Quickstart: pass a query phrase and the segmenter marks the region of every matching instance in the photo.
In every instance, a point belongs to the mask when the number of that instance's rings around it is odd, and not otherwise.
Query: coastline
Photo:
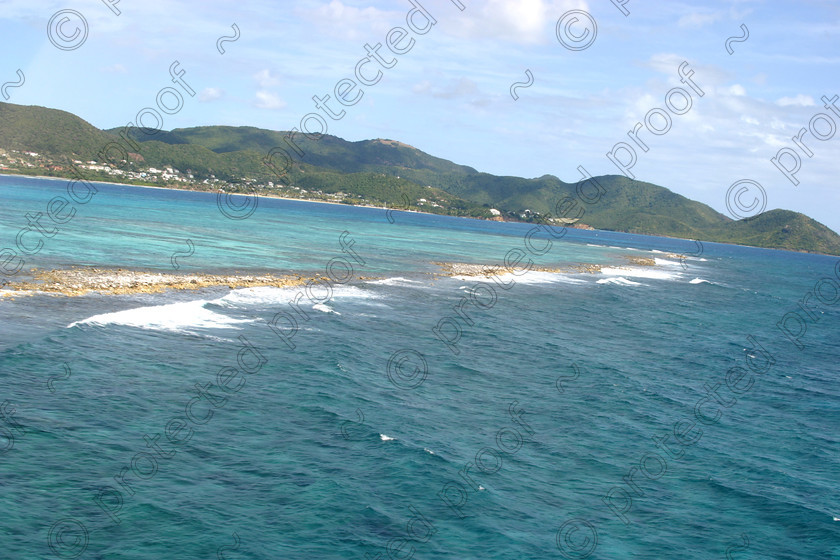
[[[455,217],[485,221],[492,221],[466,216],[452,216],[448,214],[438,214],[416,210],[410,210],[362,204],[347,204],[316,199],[298,198],[269,194],[247,193],[229,193],[225,194],[241,196],[256,196],[260,198],[317,203],[346,207],[357,207],[415,213],[436,216],[442,216]],[[187,188],[165,187],[149,185],[141,185],[129,183],[121,183],[110,181],[93,180],[85,179],[88,183],[152,189],[175,191],[185,191],[212,194],[218,194],[220,190],[204,190],[193,188]],[[16,173],[6,173],[0,170],[0,176],[16,177],[62,181],[76,180],[72,177],[58,177],[38,175],[23,175]]]
[[[436,216],[442,216],[500,223],[530,223],[506,220],[491,220],[467,216],[453,216],[449,214],[439,214],[417,210],[401,209],[359,204],[347,204],[315,199],[297,198],[268,194],[246,193],[226,193],[231,195],[246,196],[256,196],[260,198],[328,204],[345,207],[356,207],[377,209],[387,211],[405,212]],[[592,228],[584,231],[616,233],[644,236],[665,239],[672,239],[684,241],[690,243],[712,243],[729,246],[775,251],[780,251],[799,254],[815,255],[836,258],[840,256],[815,251],[788,249],[776,247],[765,247],[728,242],[708,240],[693,239],[633,232]],[[186,188],[164,187],[148,185],[139,185],[128,183],[119,183],[111,181],[92,180],[84,179],[88,182],[98,184],[175,191],[183,191],[218,194],[219,191]],[[0,170],[0,176],[28,178],[62,181],[74,180],[72,177],[57,177],[38,175],[22,175],[18,173],[6,173]],[[562,226],[571,229],[581,229],[571,226]],[[645,250],[634,247],[628,247],[632,249]]]

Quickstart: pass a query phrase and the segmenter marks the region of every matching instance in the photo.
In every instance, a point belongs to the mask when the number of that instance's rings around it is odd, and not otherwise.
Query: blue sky
[[[621,173],[607,155],[620,141],[633,148],[637,161],[629,171],[638,179],[658,184],[731,215],[726,205],[747,216],[760,184],[766,194],[766,209],[785,208],[803,212],[840,232],[840,132],[840,119],[820,99],[840,94],[840,1],[782,1],[625,2],[626,16],[611,0],[461,0],[462,11],[455,0],[412,0],[192,1],[107,0],[0,0],[0,30],[6,46],[0,65],[0,82],[18,82],[17,69],[26,74],[23,86],[4,89],[12,103],[46,106],[70,111],[101,128],[124,126],[146,107],[155,108],[157,92],[166,87],[180,88],[185,102],[175,114],[163,114],[165,129],[213,124],[246,125],[278,130],[300,127],[302,116],[318,111],[312,97],[330,94],[332,111],[346,110],[342,119],[325,118],[330,133],[352,141],[383,137],[403,141],[431,154],[495,174],[535,177],[550,173],[570,182],[580,179],[579,165],[594,175]],[[381,57],[397,61],[377,84],[348,91],[347,99],[363,94],[355,105],[336,105],[334,88],[342,79],[353,79],[356,64],[395,27],[407,28],[406,15],[418,5],[436,20],[430,29],[424,16],[415,12],[412,29],[397,45],[411,50],[396,56],[382,46]],[[60,50],[48,39],[48,23],[60,10],[75,10],[87,23],[87,37],[75,50]],[[65,48],[80,42],[84,35],[71,39],[79,21],[58,17]],[[780,163],[792,170],[799,159],[796,187],[770,160],[787,147]],[[172,81],[169,66],[177,60],[194,97]],[[655,135],[643,124],[636,135],[647,151],[627,136],[647,115],[650,126],[667,132]],[[560,33],[571,46],[592,43],[582,51],[566,48],[558,38],[557,23],[566,14]],[[679,69],[684,61],[690,78],[702,96],[680,80]],[[233,23],[241,37],[223,44],[224,55],[216,49],[219,37],[234,36]],[[690,105],[677,91],[666,106],[666,94],[677,86],[690,94]],[[527,69],[534,83],[510,93],[511,84],[528,81]],[[750,36],[725,48],[728,37],[743,37],[742,23]],[[371,80],[379,66],[372,61],[364,70]],[[631,155],[621,147],[615,156],[626,163]],[[590,18],[568,16],[570,10],[583,10]],[[799,148],[792,137],[806,128]]]

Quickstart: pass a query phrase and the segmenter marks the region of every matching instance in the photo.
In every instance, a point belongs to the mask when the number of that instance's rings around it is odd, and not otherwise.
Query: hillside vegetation
[[[119,135],[127,133],[135,145],[126,161],[117,162],[94,178],[122,182],[116,168],[139,176],[151,168],[174,168],[179,177],[166,185],[184,188],[223,188],[227,191],[290,195],[312,192],[325,199],[353,204],[375,204],[462,216],[489,218],[500,212],[500,219],[539,221],[567,218],[569,223],[609,230],[840,255],[840,235],[805,215],[787,210],[772,210],[750,219],[735,221],[704,204],[689,199],[660,186],[615,175],[593,178],[600,187],[600,197],[590,182],[587,193],[598,200],[582,203],[574,183],[567,183],[550,174],[531,179],[491,175],[425,153],[399,141],[381,139],[352,142],[328,135],[314,141],[298,133],[292,138],[302,157],[283,140],[289,133],[249,127],[205,126],[146,134],[141,129],[101,131],[73,114],[53,109],[0,103],[0,150],[7,152],[36,152],[44,159],[22,171],[66,175],[66,164],[77,161],[104,163],[102,149],[112,141],[128,145]],[[264,163],[267,155],[274,147],[284,147],[295,159],[280,178]],[[576,206],[557,216],[558,203],[576,198]]]

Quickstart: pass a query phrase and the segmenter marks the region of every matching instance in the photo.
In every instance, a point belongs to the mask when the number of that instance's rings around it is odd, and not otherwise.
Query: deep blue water
[[[327,274],[327,263],[350,263],[351,276],[307,292],[301,288],[214,289],[153,295],[68,297],[36,295],[0,299],[0,377],[4,415],[0,423],[0,547],[4,558],[171,559],[383,558],[520,558],[840,559],[840,311],[840,266],[837,258],[705,243],[610,232],[569,230],[561,240],[539,232],[528,247],[525,236],[534,226],[394,212],[392,225],[382,210],[262,198],[249,218],[235,221],[221,215],[215,195],[96,184],[98,191],[68,222],[55,226],[52,237],[26,232],[26,243],[45,242],[20,271],[77,265],[174,271],[171,256],[194,242],[194,254],[177,258],[181,271],[266,271]],[[65,195],[66,182],[0,176],[0,248],[14,249],[20,229],[55,196]],[[597,275],[532,272],[490,279],[437,277],[435,261],[499,263],[509,251],[518,249],[539,264],[597,263],[612,267]],[[658,258],[656,269],[623,263],[626,256]],[[692,254],[682,263],[666,255],[674,251]]]

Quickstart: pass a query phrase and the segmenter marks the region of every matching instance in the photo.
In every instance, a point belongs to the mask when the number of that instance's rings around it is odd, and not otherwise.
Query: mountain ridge
[[[99,129],[72,113],[48,108],[0,103],[0,157],[25,163],[28,167],[13,169],[1,164],[5,171],[42,172],[54,176],[70,176],[68,167],[94,161],[91,178],[118,182],[133,182],[234,192],[252,192],[305,198],[303,194],[340,203],[376,205],[479,218],[542,222],[617,231],[799,251],[840,255],[840,235],[802,213],[777,208],[748,219],[734,220],[704,204],[657,185],[617,175],[605,175],[570,184],[549,173],[532,179],[492,175],[424,152],[398,140],[382,138],[352,142],[328,134],[314,140],[303,135],[248,126],[204,126],[157,131],[134,128]],[[267,155],[280,146],[296,159],[287,158],[282,179],[266,164]],[[7,151],[17,154],[36,153],[32,156],[10,156]]]

